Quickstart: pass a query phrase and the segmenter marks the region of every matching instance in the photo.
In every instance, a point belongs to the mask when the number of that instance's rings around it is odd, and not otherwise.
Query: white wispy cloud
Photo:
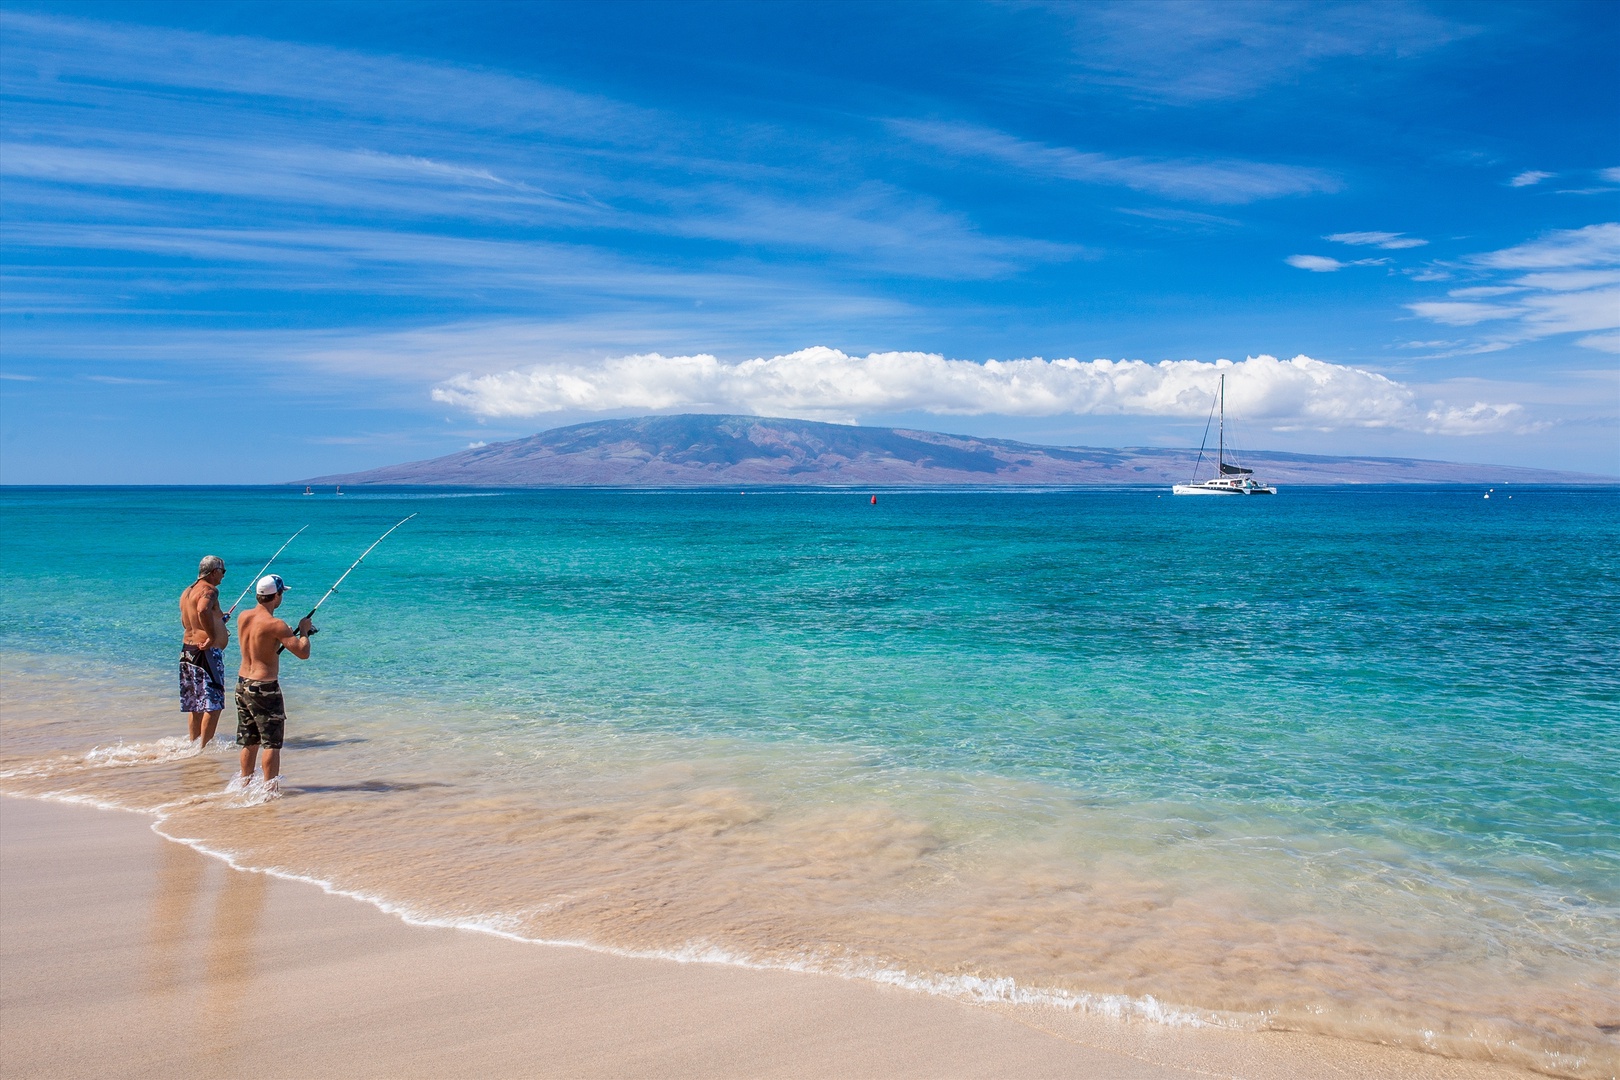
[[[1611,183],[1620,183],[1620,167],[1602,169],[1599,173],[1600,178],[1605,181]]]
[[[1032,263],[1057,261],[1085,254],[1076,246],[1029,238],[987,236],[963,215],[889,185],[868,182],[836,193],[744,190],[722,183],[688,184],[678,189],[628,190],[627,185],[574,175],[549,175],[550,186],[578,186],[592,179],[620,204],[557,194],[527,182],[498,177],[487,169],[406,156],[309,145],[185,139],[162,142],[140,139],[125,147],[44,145],[16,141],[0,144],[0,176],[63,185],[139,188],[169,193],[197,193],[375,213],[388,211],[437,224],[446,220],[567,229],[613,230],[725,241],[749,247],[773,247],[860,257],[865,265],[925,277],[985,277],[1013,272]],[[40,202],[39,195],[14,189],[13,202]],[[397,226],[388,232],[402,239],[411,233]],[[426,257],[437,242],[424,237]],[[104,212],[72,216],[102,218]]]
[[[1134,207],[1120,207],[1119,212],[1130,216],[1175,224],[1206,228],[1230,229],[1240,227],[1243,222],[1229,217],[1179,208],[1155,207],[1148,208]]]
[[[504,180],[485,168],[366,150],[324,146],[261,133],[246,137],[159,137],[146,133],[109,131],[85,145],[13,139],[0,145],[0,173],[13,181],[177,193],[202,193],[271,202],[431,217],[534,224],[601,224],[609,208],[575,197],[565,199],[524,182]]]
[[[977,158],[1006,165],[1032,176],[1122,187],[1179,199],[1235,204],[1282,196],[1334,192],[1342,186],[1337,177],[1317,169],[1291,165],[1224,159],[1156,159],[1133,156],[1116,156],[1027,140],[990,128],[972,124],[898,119],[889,121],[891,129],[912,140],[961,157]]]
[[[1517,305],[1495,305],[1463,301],[1429,301],[1409,304],[1409,309],[1422,317],[1449,325],[1458,326],[1476,325],[1480,322],[1514,317],[1522,313],[1523,309]]]
[[[1447,296],[1459,299],[1473,299],[1493,297],[1514,294],[1522,290],[1517,286],[1476,286],[1449,290]]]
[[[739,265],[676,269],[607,248],[530,238],[499,239],[349,226],[278,228],[198,228],[90,223],[36,223],[0,222],[0,243],[14,254],[27,250],[118,252],[150,262],[141,270],[148,287],[159,281],[182,298],[187,294],[193,264],[206,264],[211,287],[226,282],[259,290],[437,297],[472,290],[521,303],[534,296],[564,293],[576,311],[587,312],[604,304],[703,305],[711,320],[754,310],[761,324],[790,317],[798,322],[869,316],[901,306],[874,296],[862,301],[855,286],[824,282],[813,276],[775,280]],[[970,235],[934,235],[928,245],[939,265],[915,268],[920,277],[982,277],[1038,257],[1050,261],[1072,256],[1074,250],[1054,243],[1031,253],[1015,242]],[[823,237],[821,242],[863,251],[867,265],[884,265],[918,256],[905,242],[906,232],[874,225],[868,236],[850,228],[843,237]],[[19,286],[33,271],[16,270],[7,291],[13,306],[21,302]],[[832,231],[834,222],[807,210],[804,223]],[[671,313],[666,328],[681,317]]]
[[[707,207],[693,199],[680,214],[637,222],[641,230],[785,249],[804,249],[858,256],[865,266],[931,277],[984,277],[1005,274],[1030,264],[1056,262],[1088,254],[1080,246],[1024,237],[986,236],[963,215],[884,183],[868,182],[833,195],[798,194],[792,197],[754,193],[722,192]]]
[[[222,35],[4,11],[0,15],[7,42],[5,68],[11,80],[39,79],[60,92],[94,93],[112,79],[137,87],[226,94],[261,103],[315,102],[340,115],[365,115],[374,120],[406,120],[453,125],[464,130],[486,130],[602,141],[619,138],[641,141],[670,123],[666,116],[617,101],[495,71],[412,60],[385,54],[259,38]]]
[[[1534,241],[1501,250],[1472,257],[1473,262],[1480,266],[1498,269],[1557,269],[1620,264],[1620,223],[1602,223],[1571,230],[1558,230]]]
[[[1620,289],[1609,288],[1569,292],[1525,293],[1511,303],[1493,304],[1447,301],[1415,303],[1407,306],[1417,315],[1448,325],[1465,326],[1510,319],[1516,325],[1508,330],[1508,344],[1560,334],[1606,330],[1620,327]]]
[[[1326,240],[1350,245],[1373,246],[1385,249],[1407,249],[1426,245],[1428,241],[1423,239],[1407,237],[1402,233],[1378,231],[1336,233],[1325,236]]]
[[[1552,178],[1558,174],[1550,172],[1535,170],[1531,170],[1517,174],[1509,180],[1509,186],[1516,187],[1534,186],[1547,179]]]
[[[1587,290],[1607,285],[1620,284],[1620,270],[1534,272],[1514,279],[1511,288],[1545,289],[1559,291]]]
[[[424,264],[443,248],[431,233],[537,230],[582,246],[621,252],[639,237],[719,241],[704,262],[770,252],[789,258],[826,256],[905,277],[983,279],[1085,254],[1080,248],[1039,238],[989,235],[964,214],[899,187],[804,164],[802,144],[793,144],[794,168],[768,164],[790,136],[744,125],[713,131],[701,120],[564,89],[533,78],[341,49],[0,11],[7,46],[0,60],[0,89],[38,113],[11,122],[0,160],[14,221],[50,221],[87,238],[106,234],[99,224],[130,221],[132,210],[171,226],[208,216],[210,208],[252,206],[251,221],[307,226],[312,209],[324,219],[346,218],[351,229],[393,234],[372,241],[406,256],[409,240],[420,239]]]
[[[1441,434],[1468,434],[1512,429],[1522,418],[1517,404],[1420,405],[1411,388],[1374,372],[1300,356],[1284,361],[1264,355],[1234,362],[1041,359],[975,362],[918,352],[887,352],[858,357],[831,348],[817,347],[771,357],[728,363],[708,354],[667,356],[651,352],[594,362],[544,363],[502,372],[458,375],[432,390],[433,399],[485,417],[526,417],[561,412],[603,412],[624,410],[736,412],[854,422],[862,415],[902,412],[960,415],[1052,416],[1121,414],[1197,418],[1207,413],[1218,373],[1227,373],[1228,405],[1249,420],[1280,430],[1385,427]]]
[[[223,277],[232,263],[247,268],[260,288],[332,289],[346,287],[381,293],[436,293],[444,287],[435,277],[454,270],[459,286],[510,290],[565,287],[615,295],[703,295],[712,288],[749,288],[744,275],[673,274],[587,247],[535,240],[509,241],[344,226],[273,229],[10,223],[0,233],[9,249],[30,247],[119,251],[211,261],[210,275]],[[331,281],[334,267],[347,272],[347,283]]]
[[[1615,330],[1620,330],[1620,265],[1620,223],[1602,223],[1578,229],[1554,231],[1526,243],[1469,257],[1465,262],[1484,271],[1530,271],[1494,284],[1452,289],[1447,300],[1422,301],[1406,305],[1415,315],[1444,325],[1465,326],[1493,324],[1489,335],[1458,351],[1472,353],[1503,350],[1517,344],[1565,334],[1583,334],[1576,344],[1604,352],[1617,351]]]
[[[1433,9],[1409,2],[1332,4],[1275,0],[1266,4],[1228,0],[1179,0],[1149,4],[1125,0],[1079,4],[1041,4],[1072,37],[1076,64],[1082,81],[1117,88],[1151,100],[1185,103],[1248,97],[1276,86],[1297,83],[1310,70],[1332,61],[1378,53],[1412,58],[1478,32],[1472,25],[1444,18]]]
[[[1391,261],[1387,258],[1374,258],[1346,261],[1342,261],[1331,257],[1314,255],[1292,255],[1285,259],[1286,263],[1297,268],[1313,272],[1334,272],[1352,266],[1367,266],[1386,265]]]

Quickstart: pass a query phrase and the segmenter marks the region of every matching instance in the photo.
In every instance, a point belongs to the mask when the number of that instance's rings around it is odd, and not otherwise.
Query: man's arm
[[[206,597],[199,609],[200,623],[208,628],[211,641],[221,641],[220,648],[229,642],[229,632],[219,602],[218,589],[210,587],[206,589]]]
[[[308,659],[310,655],[310,636],[314,629],[310,617],[306,616],[299,623],[296,631],[290,629],[284,621],[277,620],[275,631],[278,641],[286,650],[299,659]]]

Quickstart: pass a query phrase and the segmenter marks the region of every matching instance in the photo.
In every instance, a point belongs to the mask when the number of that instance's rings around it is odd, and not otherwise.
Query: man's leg
[[[246,779],[252,776],[256,762],[259,748],[257,744],[242,746],[240,757],[240,777]]]
[[[189,715],[188,732],[188,740],[194,742],[199,738],[203,729],[205,713],[192,711]],[[218,713],[210,714],[217,723]],[[210,733],[213,727],[209,727]]]
[[[266,748],[263,766],[264,781],[267,785],[272,783],[279,776],[279,768],[281,748]]]
[[[222,649],[209,649],[202,654],[207,668],[204,689],[206,695],[204,724],[200,734],[201,740],[199,749],[204,748],[213,740],[226,699],[224,680],[223,658]]]

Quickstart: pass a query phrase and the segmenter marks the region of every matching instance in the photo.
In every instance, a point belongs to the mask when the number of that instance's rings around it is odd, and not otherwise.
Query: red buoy
[[[875,494],[873,494],[870,501],[872,506],[877,504],[877,498]]]

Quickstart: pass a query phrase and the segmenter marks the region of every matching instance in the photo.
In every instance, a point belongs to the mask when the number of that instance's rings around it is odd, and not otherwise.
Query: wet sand
[[[1243,1077],[1509,1077],[1520,1071],[1305,1035],[1181,1029],[1024,1007],[985,1007],[829,976],[622,957],[574,948],[532,945],[467,931],[412,927],[366,904],[327,894],[313,885],[244,872],[157,836],[140,814],[0,797],[0,1072],[8,1076],[238,1076],[260,1071],[307,1077],[683,1076],[979,1076],[1136,1078]]]

